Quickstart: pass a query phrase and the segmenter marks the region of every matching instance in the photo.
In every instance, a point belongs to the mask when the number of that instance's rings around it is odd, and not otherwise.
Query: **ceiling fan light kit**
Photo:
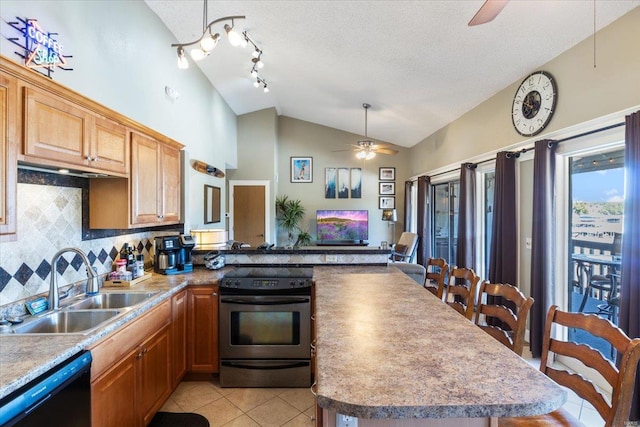
[[[372,160],[376,155],[376,153],[389,154],[395,154],[399,151],[389,148],[385,148],[390,144],[377,144],[368,138],[368,109],[372,106],[367,103],[363,103],[362,105],[365,111],[365,139],[358,141],[356,146],[356,158],[363,160]]]
[[[196,40],[186,43],[177,43],[170,46],[177,48],[177,65],[179,69],[189,69],[189,64],[184,48],[196,45],[198,46],[190,50],[190,55],[192,60],[199,61],[210,55],[217,45],[221,37],[219,33],[213,33],[212,28],[215,24],[227,21],[223,27],[230,45],[243,48],[250,44],[254,47],[251,56],[252,67],[250,73],[251,77],[255,79],[254,86],[258,88],[262,86],[265,93],[269,91],[267,83],[264,79],[259,76],[258,69],[262,69],[265,65],[260,58],[263,52],[244,30],[240,35],[235,29],[235,20],[241,20],[246,18],[243,15],[227,16],[216,19],[207,24],[207,0],[204,0],[203,17],[203,28],[202,35]]]

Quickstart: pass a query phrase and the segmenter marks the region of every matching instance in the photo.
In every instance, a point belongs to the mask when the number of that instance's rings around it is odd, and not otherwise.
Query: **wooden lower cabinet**
[[[173,296],[172,301],[172,320],[171,329],[172,345],[171,343],[173,360],[172,361],[172,385],[174,389],[184,376],[187,370],[187,350],[186,346],[187,330],[187,291],[183,290]]]
[[[190,373],[217,373],[219,369],[218,340],[218,286],[214,285],[196,286],[188,288],[187,347],[187,368]]]
[[[93,357],[91,386],[92,398],[92,425],[103,427],[121,427],[125,426],[140,427],[147,425],[172,392],[171,351],[171,301],[167,300],[119,331],[109,336],[90,348]]]

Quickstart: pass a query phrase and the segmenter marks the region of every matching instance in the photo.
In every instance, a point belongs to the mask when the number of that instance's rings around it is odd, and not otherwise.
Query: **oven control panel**
[[[236,278],[225,278],[221,279],[219,286],[223,288],[250,289],[263,290],[267,290],[271,289],[275,290],[297,288],[308,288],[312,286],[312,280],[308,278]]]

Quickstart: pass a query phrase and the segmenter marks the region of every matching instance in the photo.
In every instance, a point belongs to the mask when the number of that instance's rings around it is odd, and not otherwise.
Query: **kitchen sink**
[[[34,319],[14,327],[14,333],[19,334],[56,334],[85,333],[119,314],[120,310],[92,310],[84,311],[76,310],[74,311],[60,311],[51,313]]]
[[[114,309],[126,308],[131,307],[143,302],[156,295],[156,292],[128,292],[124,293],[103,293],[88,297],[78,302],[70,304],[67,308],[78,310],[91,310]]]

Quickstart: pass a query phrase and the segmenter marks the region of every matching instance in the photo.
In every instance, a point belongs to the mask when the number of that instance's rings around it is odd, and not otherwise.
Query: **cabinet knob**
[[[217,297],[218,297],[218,293],[217,292],[213,292],[212,295],[212,296]]]

